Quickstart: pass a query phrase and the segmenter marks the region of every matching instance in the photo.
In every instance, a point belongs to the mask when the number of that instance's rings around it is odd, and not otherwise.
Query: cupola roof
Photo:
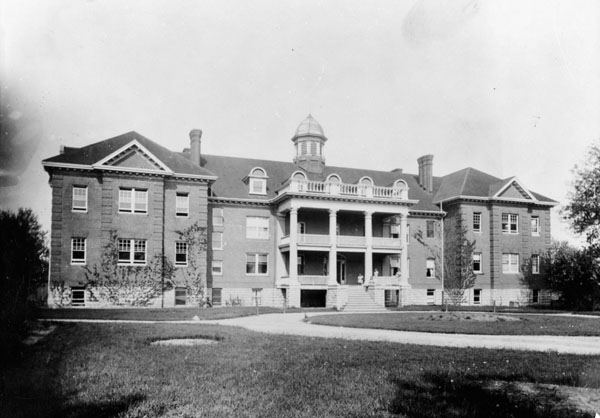
[[[299,125],[293,138],[292,137],[292,142],[299,138],[309,136],[318,137],[326,141],[327,139],[324,134],[323,129],[317,120],[313,118],[310,113]]]

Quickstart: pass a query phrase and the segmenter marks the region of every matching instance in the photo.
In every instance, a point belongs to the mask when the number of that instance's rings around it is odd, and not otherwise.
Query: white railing
[[[391,238],[373,237],[372,240],[372,246],[376,248],[400,248],[401,244],[401,240],[398,238]]]
[[[330,245],[330,240],[329,235],[306,234],[297,234],[297,240],[298,244],[311,245]]]
[[[328,276],[308,275],[299,275],[298,278],[298,282],[302,285],[327,285],[328,281]]]
[[[366,238],[363,236],[345,236],[339,235],[341,236],[337,236],[337,245],[342,246],[356,246],[360,247],[362,246],[366,246]]]
[[[394,199],[401,200],[408,199],[408,189],[401,187],[388,187],[357,184],[352,184],[333,182],[327,182],[293,179],[289,179],[278,192],[282,194],[286,192],[309,193],[349,196],[372,198]]]

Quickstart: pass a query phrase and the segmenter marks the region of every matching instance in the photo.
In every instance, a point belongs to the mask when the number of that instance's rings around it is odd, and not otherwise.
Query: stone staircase
[[[348,286],[347,290],[348,302],[343,308],[343,312],[356,313],[374,313],[387,312],[386,308],[376,304],[370,295],[363,286]]]

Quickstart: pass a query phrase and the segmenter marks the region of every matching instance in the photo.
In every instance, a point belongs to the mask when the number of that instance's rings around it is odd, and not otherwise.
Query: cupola
[[[323,148],[324,144],[327,139],[320,124],[309,114],[299,125],[292,140],[295,146],[295,152],[294,163],[306,171],[312,173],[322,173],[325,166],[325,159],[323,153]]]

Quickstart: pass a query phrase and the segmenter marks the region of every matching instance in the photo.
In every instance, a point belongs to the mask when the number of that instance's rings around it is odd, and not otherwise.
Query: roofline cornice
[[[55,168],[71,170],[99,171],[118,172],[128,174],[157,175],[177,178],[182,179],[188,179],[210,181],[214,181],[218,178],[215,176],[210,176],[190,174],[180,173],[175,173],[171,171],[152,170],[150,169],[140,169],[124,168],[108,166],[100,166],[66,163],[46,162],[42,162],[42,164],[46,169],[51,168]]]
[[[381,204],[403,206],[412,206],[418,203],[420,201],[411,199],[399,200],[373,199],[360,197],[350,197],[335,195],[312,194],[298,193],[290,193],[288,192],[281,195],[275,196],[272,200],[273,203],[277,204],[288,198],[296,198],[318,200],[344,201],[349,202],[374,203]]]
[[[249,205],[266,206],[270,206],[273,204],[272,200],[245,199],[234,198],[212,197],[208,197],[208,203],[215,203],[237,205]]]
[[[496,197],[490,197],[470,196],[461,195],[452,197],[431,202],[437,205],[462,200],[471,202],[488,203],[508,203],[526,205],[540,206],[547,207],[552,207],[557,206],[560,202],[552,201],[545,201],[525,199],[506,198]]]
[[[431,216],[442,218],[446,216],[447,212],[443,211],[418,210],[409,210],[409,216],[416,217],[433,217]]]

